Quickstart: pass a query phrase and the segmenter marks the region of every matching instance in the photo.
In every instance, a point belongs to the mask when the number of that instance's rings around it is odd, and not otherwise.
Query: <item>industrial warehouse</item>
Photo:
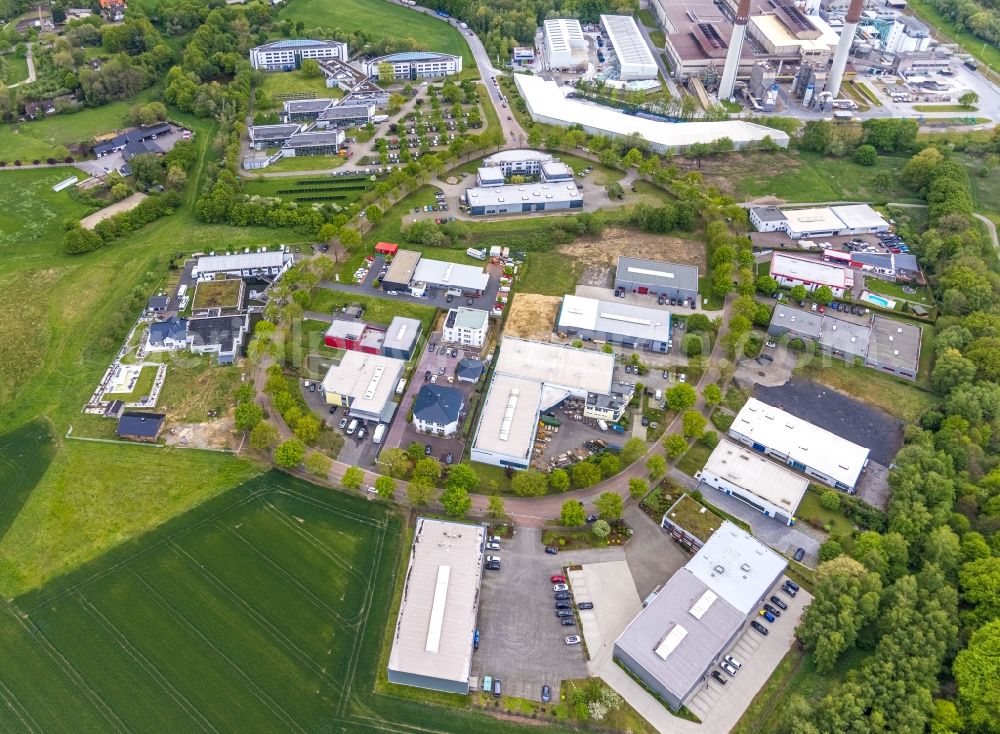
[[[735,442],[723,438],[713,451],[704,467],[696,477],[702,482],[737,499],[765,515],[788,525],[793,524],[795,512],[809,484],[808,479]]]
[[[676,711],[684,706],[707,679],[712,668],[757,614],[760,603],[769,596],[787,566],[785,559],[729,521],[724,521],[689,561],[670,578],[645,609],[638,614],[614,643],[613,657]]]
[[[828,236],[854,235],[885,232],[889,231],[889,224],[880,214],[867,204],[797,209],[780,208],[773,206],[752,207],[749,213],[750,221],[759,232],[785,232],[793,239]]]
[[[339,363],[330,367],[321,384],[327,405],[345,407],[352,417],[386,423],[390,422],[397,405],[391,401],[406,364],[403,360],[357,351],[345,351]]]
[[[397,292],[404,291],[415,296],[423,296],[429,288],[442,288],[459,295],[480,296],[486,289],[489,282],[489,275],[480,267],[422,258],[421,253],[409,250],[399,249],[394,256],[386,274],[382,281],[382,288],[387,291]]]
[[[802,285],[810,292],[821,286],[828,286],[832,291],[834,296],[841,297],[852,291],[854,284],[854,273],[851,268],[806,257],[774,252],[771,261],[770,275],[781,287],[792,287]]]
[[[583,208],[583,196],[574,182],[567,183],[539,183],[481,186],[467,189],[465,197],[471,215],[487,215],[521,213]]]
[[[583,34],[581,26],[577,19],[549,19],[544,22],[544,47],[549,68],[564,68],[571,69],[586,68],[588,62],[587,41]]]
[[[711,122],[663,122],[629,115],[612,108],[589,103],[567,97],[573,90],[533,75],[515,74],[514,80],[533,120],[563,127],[579,126],[587,134],[623,138],[638,133],[649,143],[650,148],[661,154],[677,154],[696,144],[711,144],[724,138],[732,141],[735,149],[742,150],[768,139],[780,147],[788,147],[789,136],[782,131],[755,123],[739,120]]]
[[[557,319],[556,327],[558,332],[569,337],[577,337],[585,341],[605,342],[631,348],[641,348],[649,351],[663,353],[669,352],[670,332],[670,312],[660,309],[632,306],[619,301],[604,301],[572,295],[564,295]]]
[[[389,682],[452,693],[468,694],[473,650],[473,638],[478,612],[483,548],[485,543],[485,527],[420,517],[416,521],[413,541],[398,618],[393,635],[387,673]]]
[[[634,392],[634,385],[615,383],[613,378],[615,359],[612,354],[509,337],[501,341],[495,361],[494,375],[485,398],[471,448],[471,459],[478,462],[517,469],[529,468],[540,414],[572,396],[585,401],[584,413],[586,417],[616,421],[620,419]]]
[[[618,256],[614,285],[616,291],[674,299],[678,301],[698,301],[698,268],[694,266],[622,256]]]
[[[634,19],[630,16],[612,15],[600,15],[600,22],[618,59],[620,67],[619,79],[624,81],[656,79],[658,75],[658,68],[649,47],[640,32]]]
[[[853,494],[868,461],[869,450],[784,411],[751,397],[737,415],[729,431],[730,437],[754,450],[780,460],[793,468],[836,488]]]

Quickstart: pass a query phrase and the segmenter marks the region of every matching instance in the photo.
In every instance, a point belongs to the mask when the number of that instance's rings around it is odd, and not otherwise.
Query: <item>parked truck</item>
[[[386,423],[379,423],[375,429],[373,435],[373,440],[372,438],[374,444],[380,444],[383,437],[386,431]]]

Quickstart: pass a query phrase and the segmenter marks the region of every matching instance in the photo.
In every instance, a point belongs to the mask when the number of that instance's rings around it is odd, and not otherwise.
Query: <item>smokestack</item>
[[[731,98],[734,88],[737,74],[750,11],[750,0],[740,0],[735,17],[733,32],[728,49],[724,68],[719,89],[719,100]]]
[[[835,100],[839,94],[840,88],[846,68],[849,53],[856,31],[863,7],[863,0],[851,0],[846,16],[840,40],[836,49],[826,91],[830,93]]]

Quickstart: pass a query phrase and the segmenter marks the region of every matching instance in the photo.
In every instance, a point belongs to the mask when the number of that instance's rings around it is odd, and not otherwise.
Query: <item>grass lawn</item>
[[[871,167],[860,166],[848,158],[833,158],[811,153],[801,152],[796,155],[780,154],[789,161],[775,160],[767,166],[746,171],[734,181],[736,200],[741,200],[771,195],[793,202],[854,201],[917,201],[913,193],[905,190],[895,182],[895,175],[907,161],[908,157],[882,156],[876,165]],[[875,184],[875,175],[882,170],[893,176],[893,184],[888,190]]]
[[[811,485],[804,495],[795,514],[799,520],[811,520],[817,522],[821,528],[830,527],[829,533],[836,535],[848,536],[852,532],[853,526],[850,520],[845,517],[840,510],[826,510],[820,503],[820,498],[823,492],[828,491],[836,492],[837,490],[819,485]]]
[[[974,195],[976,206],[979,211],[991,216],[996,222],[1000,216],[1000,167],[995,166],[985,170],[981,162],[962,154],[956,154],[955,158],[968,167]],[[987,175],[979,175],[983,172]]]
[[[157,408],[178,422],[200,422],[208,420],[210,411],[224,411],[234,403],[234,394],[241,381],[241,369],[236,366],[218,366],[214,357],[184,354],[177,359],[172,359],[168,362],[167,375],[160,393]]]
[[[132,391],[120,393],[105,393],[104,398],[107,400],[122,400],[126,402],[136,402],[143,397],[149,395],[154,383],[157,372],[157,367],[153,366],[144,366],[141,370]]]
[[[344,165],[348,162],[348,158],[335,155],[320,155],[316,156],[303,156],[283,157],[267,167],[266,171],[331,171]]]
[[[874,293],[890,296],[896,299],[910,301],[924,305],[928,307],[933,307],[934,303],[926,288],[917,286],[914,293],[905,293],[902,285],[895,283],[881,280],[877,278],[872,277],[865,279],[865,285],[866,289]]]
[[[9,259],[29,259],[37,255],[39,245],[47,250],[60,247],[63,230],[62,225],[64,220],[78,220],[95,209],[74,201],[66,191],[52,192],[52,186],[71,176],[78,176],[81,181],[87,176],[78,169],[68,166],[47,169],[9,170],[0,171],[0,199],[3,203],[0,213],[0,254],[5,260],[5,265],[0,268],[0,274],[8,270]]]
[[[8,85],[18,83],[27,79],[29,74],[27,62],[25,57],[13,53],[3,55],[0,59],[2,62],[3,73],[2,78],[3,83]]]
[[[31,160],[35,158],[44,159],[52,154],[55,147],[61,145],[68,146],[87,141],[99,135],[123,128],[127,125],[127,114],[132,105],[161,99],[161,89],[153,87],[142,92],[131,100],[113,103],[68,114],[57,114],[42,120],[26,122],[21,124],[0,126],[0,157],[9,163],[16,159]]]
[[[373,39],[414,39],[421,48],[463,56],[463,68],[475,69],[475,65],[469,47],[459,31],[442,19],[416,12],[405,7],[378,0],[338,0],[332,3],[324,0],[298,0],[285,6],[279,14],[282,19],[305,22],[307,28],[316,27],[337,28],[351,33],[361,31]]]
[[[928,0],[912,0],[908,5],[908,9],[932,26],[936,32],[935,37],[943,43],[950,39],[962,45],[967,52],[994,70],[1000,69],[1000,48],[989,43],[984,43],[983,39],[968,32],[959,30],[954,21],[940,13],[934,5]],[[980,70],[985,73],[985,69]]]
[[[337,205],[345,206],[360,197],[373,183],[365,175],[336,177],[320,174],[313,175],[303,174],[302,178],[294,177],[248,177],[244,179],[244,189],[249,195],[274,196],[293,201],[298,197],[308,197],[330,195],[341,195],[345,198],[336,200]],[[337,156],[297,157],[286,159],[292,166],[300,165],[314,166],[317,170],[325,168],[323,163]]]
[[[681,458],[677,464],[677,468],[686,474],[692,476],[703,468],[712,452],[712,450],[696,442],[691,447]]]
[[[366,295],[359,288],[357,294],[335,291],[317,287],[313,291],[309,310],[330,313],[347,305],[360,304],[364,309],[363,321],[371,323],[388,325],[394,316],[414,318],[420,321],[424,331],[429,329],[436,310],[429,306]]]
[[[661,30],[658,29],[654,30],[650,30],[649,35],[650,39],[657,49],[661,49],[665,48],[666,42],[665,33]]]
[[[573,293],[584,267],[583,263],[557,252],[529,252],[524,267],[519,274],[516,281],[516,290],[520,292],[559,296],[568,293]]]
[[[978,111],[978,107],[968,107],[958,104],[923,104],[913,106],[914,110],[920,112],[943,112],[972,113]]]
[[[242,281],[237,278],[197,283],[193,304],[194,309],[237,307]]]
[[[275,106],[281,106],[282,95],[296,95],[313,93],[316,98],[338,98],[344,95],[338,88],[326,88],[325,78],[321,75],[313,78],[307,77],[300,69],[288,72],[264,72],[263,90],[272,100]]]
[[[639,23],[649,29],[656,28],[658,27],[655,15],[650,9],[644,9],[637,11],[636,16]]]
[[[938,402],[938,398],[933,394],[902,378],[898,378],[867,368],[849,365],[836,359],[825,365],[819,363],[823,360],[815,360],[811,363],[795,370],[796,374],[812,379],[859,399],[908,423],[913,423],[925,412]]]

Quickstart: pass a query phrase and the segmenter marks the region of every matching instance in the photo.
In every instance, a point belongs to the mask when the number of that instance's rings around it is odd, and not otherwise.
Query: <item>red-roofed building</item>
[[[399,248],[398,244],[380,242],[375,245],[375,253],[391,256],[394,256],[397,252]]]

